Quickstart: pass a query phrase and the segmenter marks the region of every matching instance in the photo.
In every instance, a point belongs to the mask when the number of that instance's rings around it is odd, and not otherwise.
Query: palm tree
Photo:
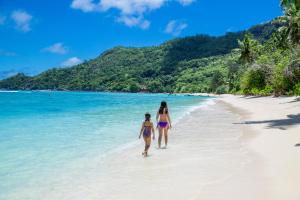
[[[284,71],[287,78],[294,84],[300,83],[300,51],[300,47],[293,49],[291,61],[285,69],[285,71]]]
[[[285,24],[287,26],[282,27],[281,30],[279,30],[282,34],[287,35],[288,42],[294,45],[300,44],[300,0],[281,0],[281,4],[284,10],[285,15],[279,18],[279,21]]]
[[[299,10],[300,10],[300,0],[281,0],[281,5],[283,9],[285,9],[291,6],[291,5],[295,5],[296,9]]]
[[[248,63],[253,63],[253,62],[256,57],[256,56],[259,52],[259,48],[260,46],[258,41],[257,40],[253,40],[250,34],[248,33],[246,33],[244,37],[243,41],[238,40],[238,41],[240,48],[241,52],[240,61],[245,64]]]

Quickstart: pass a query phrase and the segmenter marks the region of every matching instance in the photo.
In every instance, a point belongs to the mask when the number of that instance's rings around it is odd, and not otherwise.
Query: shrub
[[[294,90],[293,91],[294,95],[300,96],[300,83],[299,83],[294,86]]]
[[[284,94],[288,89],[290,84],[290,82],[286,76],[285,73],[285,69],[289,62],[289,60],[288,56],[282,56],[280,61],[274,66],[274,71],[272,75],[272,80],[271,82],[276,96]]]
[[[263,90],[259,91],[259,95],[263,96],[267,96],[272,94],[274,90],[273,89],[271,86],[267,85]]]
[[[257,91],[264,89],[266,85],[266,78],[265,74],[263,70],[259,68],[249,68],[242,77],[241,84],[241,86],[243,93],[248,94],[255,94],[260,93]]]
[[[228,93],[229,88],[227,87],[229,86],[221,85],[223,86],[219,86],[216,90],[216,94],[223,94]]]

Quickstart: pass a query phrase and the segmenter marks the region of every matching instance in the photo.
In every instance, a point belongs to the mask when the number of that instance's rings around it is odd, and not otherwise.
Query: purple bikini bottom
[[[158,125],[160,128],[166,128],[168,126],[168,122],[159,122]]]

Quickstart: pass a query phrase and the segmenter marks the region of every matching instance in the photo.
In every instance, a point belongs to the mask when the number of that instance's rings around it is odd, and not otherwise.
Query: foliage
[[[286,40],[286,41],[292,45],[296,45],[300,44],[300,0],[282,0],[281,3],[282,6],[285,14],[284,16],[278,18],[278,22],[279,21],[285,24],[285,26],[281,27],[279,31],[283,36]]]
[[[250,45],[255,43],[252,38],[246,35],[241,45],[241,53],[240,60],[244,61],[241,65],[246,69],[244,73],[236,75],[241,77],[241,81],[240,85],[243,94],[262,95],[268,95],[272,94],[276,95],[293,94],[299,95],[300,71],[300,52],[299,48],[300,40],[300,0],[282,0],[281,3],[284,11],[284,15],[275,20],[273,23],[281,24],[278,30],[273,33],[269,40],[266,41],[261,48],[255,49]],[[235,86],[231,84],[230,88],[233,92]],[[257,56],[252,56],[254,54]]]
[[[229,92],[228,86],[222,85],[218,87],[215,92],[217,93],[215,94],[223,94],[228,93],[228,90]]]
[[[254,39],[252,39],[252,35],[248,33],[246,33],[244,38],[241,42],[239,39],[239,45],[241,52],[240,61],[245,64],[248,63],[253,63],[253,62],[257,57],[260,51],[261,46],[260,45],[258,41]]]
[[[261,68],[257,67],[252,67],[247,70],[243,76],[241,82],[241,88],[244,94],[254,94],[258,92],[254,92],[252,91],[260,90],[264,89],[266,85],[266,77],[264,72]]]
[[[296,96],[300,96],[300,83],[299,83],[295,85],[294,88],[293,94],[298,95]]]

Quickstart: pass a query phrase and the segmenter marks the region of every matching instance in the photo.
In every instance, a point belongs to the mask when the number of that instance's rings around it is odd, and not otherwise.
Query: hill
[[[156,92],[208,92],[217,89],[210,84],[215,75],[215,71],[221,72],[225,77],[225,67],[220,64],[230,60],[233,55],[232,50],[238,47],[238,40],[242,40],[246,31],[241,32],[231,33],[218,37],[214,37],[206,35],[199,35],[171,40],[164,43],[158,46],[151,47],[137,48],[115,47],[102,53],[99,57],[70,68],[56,68],[48,70],[36,76],[31,77],[21,74],[0,81],[0,88],[11,90],[72,90],[95,91],[112,91],[135,92],[143,91]],[[266,23],[261,25],[254,26],[248,30],[258,41],[263,42],[270,38],[273,32],[278,29],[279,24]],[[199,74],[196,78],[194,73]]]

